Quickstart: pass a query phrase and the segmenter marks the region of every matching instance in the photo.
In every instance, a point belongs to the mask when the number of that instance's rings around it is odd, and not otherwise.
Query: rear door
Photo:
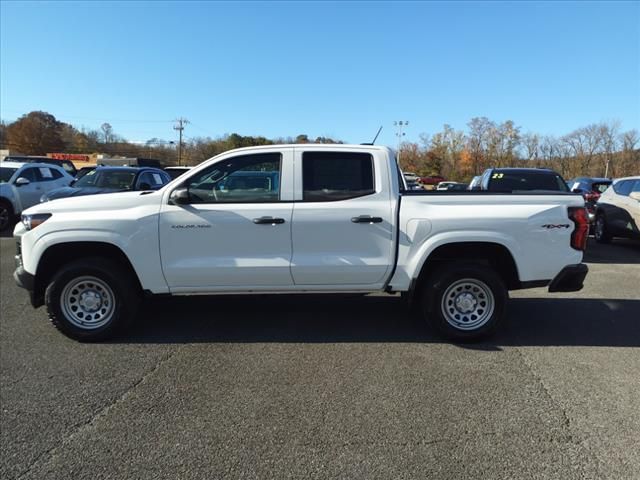
[[[370,286],[377,288],[383,284],[393,262],[393,216],[388,175],[376,170],[373,154],[362,151],[336,151],[312,149],[307,151],[297,148],[295,154],[296,188],[292,227],[293,252],[291,270],[295,286],[306,285],[331,287],[335,285]]]
[[[190,196],[189,204],[173,205],[167,202],[170,192],[165,196],[160,217],[160,248],[164,275],[173,292],[215,291],[280,288],[293,285],[290,269],[291,250],[292,182],[292,149],[283,148],[259,153],[240,154],[226,158],[190,174],[185,174],[185,180],[177,188],[188,187]],[[228,182],[228,178],[241,176],[243,181]]]

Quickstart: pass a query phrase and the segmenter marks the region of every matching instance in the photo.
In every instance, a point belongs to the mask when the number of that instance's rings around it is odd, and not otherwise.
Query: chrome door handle
[[[273,225],[278,224],[282,224],[286,221],[282,218],[276,218],[264,216],[265,217],[255,218],[253,219],[253,223],[256,224],[269,224]]]
[[[380,217],[374,217],[366,215],[362,215],[360,216],[351,218],[351,222],[356,223],[380,223],[384,220]]]

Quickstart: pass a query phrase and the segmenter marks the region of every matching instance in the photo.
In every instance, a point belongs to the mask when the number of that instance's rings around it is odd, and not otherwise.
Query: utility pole
[[[398,137],[398,141],[397,154],[396,159],[399,166],[400,162],[400,153],[402,138],[405,134],[402,130],[404,125],[405,127],[409,125],[409,121],[394,121],[393,123],[396,128],[396,136]]]
[[[178,158],[178,166],[181,166],[182,160],[182,133],[184,129],[186,124],[191,123],[186,119],[181,117],[175,120],[177,125],[174,125],[173,129],[179,131]]]

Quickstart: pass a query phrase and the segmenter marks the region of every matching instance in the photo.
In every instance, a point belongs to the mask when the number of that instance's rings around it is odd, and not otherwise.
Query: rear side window
[[[374,193],[373,160],[372,156],[367,153],[333,152],[304,152],[302,161],[303,177],[303,200],[311,202],[336,201],[360,197]]]
[[[560,191],[564,192],[568,191],[568,187],[562,178],[557,174],[550,172],[503,171],[495,171],[490,175],[488,187],[489,191],[506,193],[514,191],[528,191],[532,190],[555,191]]]
[[[613,186],[614,191],[619,195],[626,196],[628,196],[631,192],[634,182],[635,184],[634,180],[626,180],[615,183]]]

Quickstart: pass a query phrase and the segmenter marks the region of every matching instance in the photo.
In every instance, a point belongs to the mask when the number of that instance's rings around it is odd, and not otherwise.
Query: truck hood
[[[159,206],[162,196],[161,191],[137,191],[131,192],[112,193],[108,195],[96,195],[80,196],[58,199],[38,204],[24,211],[25,214],[49,213],[56,213],[80,211],[95,211],[95,212],[127,209],[145,205],[158,204]]]

